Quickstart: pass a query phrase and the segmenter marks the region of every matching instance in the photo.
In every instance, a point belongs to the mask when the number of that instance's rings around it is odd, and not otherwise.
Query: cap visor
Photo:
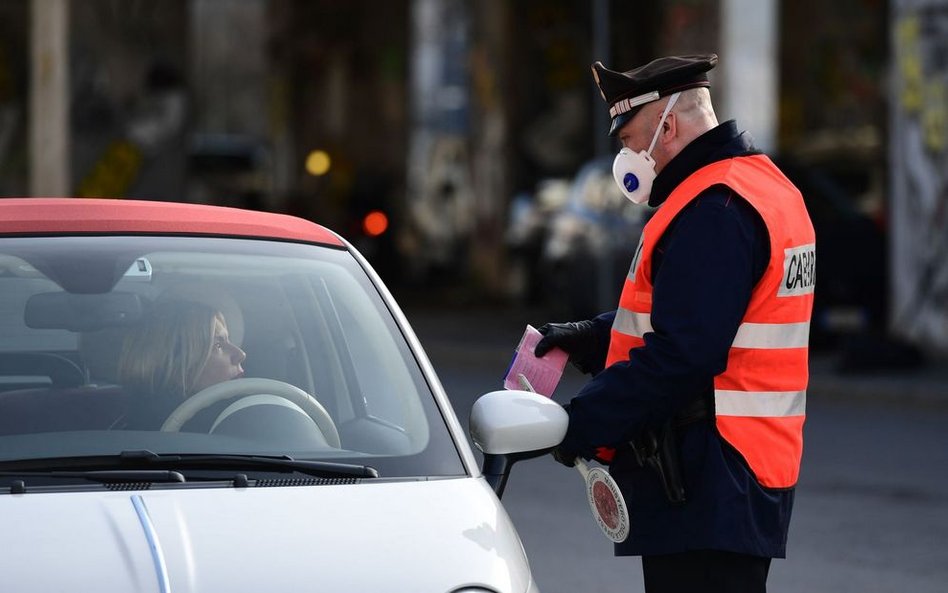
[[[608,136],[615,136],[619,131],[623,127],[631,120],[634,114],[634,110],[633,112],[629,112],[618,115],[612,119],[612,121]]]

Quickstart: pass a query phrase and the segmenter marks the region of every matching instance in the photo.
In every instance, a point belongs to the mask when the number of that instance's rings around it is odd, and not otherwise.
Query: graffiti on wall
[[[891,107],[890,163],[891,167],[891,221],[890,266],[892,282],[893,331],[942,354],[948,353],[948,59],[948,1],[911,2],[904,0],[894,4],[892,37],[893,43],[893,89]]]

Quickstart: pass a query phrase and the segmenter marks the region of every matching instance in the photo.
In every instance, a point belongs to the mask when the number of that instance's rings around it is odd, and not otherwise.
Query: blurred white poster
[[[935,353],[948,354],[948,0],[895,0],[892,4],[892,93],[890,97],[890,260],[893,331]]]

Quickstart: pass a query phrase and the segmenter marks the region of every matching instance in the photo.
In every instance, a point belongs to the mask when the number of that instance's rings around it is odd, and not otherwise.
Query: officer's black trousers
[[[771,559],[767,558],[714,550],[701,550],[674,554],[642,557],[645,589],[646,593],[765,593]]]

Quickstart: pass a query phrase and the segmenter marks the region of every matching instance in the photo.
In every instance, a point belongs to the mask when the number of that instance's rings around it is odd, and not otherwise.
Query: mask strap
[[[647,152],[648,155],[651,155],[664,122],[668,114],[677,101],[681,93],[677,92],[672,95],[663,112],[659,123]]]

